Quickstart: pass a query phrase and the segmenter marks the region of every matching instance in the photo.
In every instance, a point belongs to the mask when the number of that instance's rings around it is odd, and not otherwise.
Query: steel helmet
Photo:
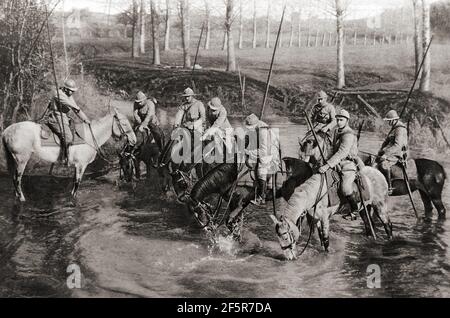
[[[322,90],[318,92],[318,98],[320,98],[326,101],[328,99],[328,95]]]
[[[386,117],[382,120],[389,121],[398,120],[400,118],[396,111],[394,110],[390,110],[386,115]]]
[[[68,80],[65,80],[63,87],[71,91],[76,92],[78,89],[74,80],[70,79],[66,79]]]
[[[138,102],[142,102],[146,100],[147,100],[147,96],[141,91],[139,91],[136,95],[136,97],[135,102],[140,103]]]
[[[350,115],[349,112],[343,109],[341,110],[336,114],[336,118],[338,117],[342,117],[347,119],[348,120],[350,119]]]
[[[183,93],[182,96],[185,97],[190,96],[194,96],[196,95],[192,89],[190,88],[186,88]]]

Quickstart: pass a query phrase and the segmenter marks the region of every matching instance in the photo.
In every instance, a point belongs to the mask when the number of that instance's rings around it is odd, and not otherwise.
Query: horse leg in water
[[[14,173],[13,178],[14,184],[16,191],[16,195],[20,202],[26,202],[25,197],[22,190],[22,179],[25,168],[29,159],[30,158],[21,158],[21,156],[17,156],[17,163],[16,170]]]
[[[320,222],[321,224],[323,241],[323,245],[326,252],[329,252],[329,230],[330,224],[328,216],[323,216]]]
[[[393,226],[388,215],[387,208],[386,204],[382,203],[378,203],[371,206],[379,219],[382,223],[388,237],[388,239],[392,239],[393,237]]]
[[[74,184],[71,194],[73,198],[76,198],[77,193],[81,180],[86,168],[86,165],[76,164],[75,167],[75,173]]]
[[[360,216],[363,221],[365,227],[366,235],[366,236],[370,237],[372,234],[372,233],[369,222],[368,216],[364,208],[361,208],[359,212]],[[371,217],[372,207],[371,205],[366,205],[368,214],[369,212],[369,217],[372,219]],[[372,223],[373,225],[373,222]]]

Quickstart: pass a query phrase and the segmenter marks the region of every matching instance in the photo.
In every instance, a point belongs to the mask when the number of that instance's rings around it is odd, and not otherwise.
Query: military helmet
[[[136,97],[135,102],[139,103],[144,101],[147,100],[147,96],[141,91],[139,91],[136,95]]]
[[[336,115],[336,119],[338,117],[342,117],[347,119],[348,120],[350,119],[350,115],[349,112],[343,109],[339,111],[338,111]]]
[[[322,90],[318,92],[318,98],[320,98],[326,101],[328,99],[328,95]]]
[[[70,79],[66,79],[68,80],[65,80],[63,87],[73,92],[76,92],[78,89],[74,80]]]
[[[196,95],[192,89],[190,88],[186,88],[183,93],[182,95],[183,97],[194,96]]]
[[[221,106],[222,108],[222,105],[221,100],[217,97],[213,97],[215,98],[212,98],[210,102],[209,101],[208,105],[212,110],[218,110]]]
[[[399,120],[397,119],[401,118],[399,116],[395,110],[390,110],[386,115],[386,117],[382,120],[387,121]]]
[[[251,113],[245,120],[245,124],[246,128],[250,130],[255,128],[257,125],[259,121],[259,119],[256,114]]]

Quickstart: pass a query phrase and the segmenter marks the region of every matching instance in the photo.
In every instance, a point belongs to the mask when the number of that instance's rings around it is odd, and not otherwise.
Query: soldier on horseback
[[[406,126],[400,119],[396,111],[394,110],[390,110],[384,119],[392,127],[390,133],[382,145],[378,155],[378,168],[385,176],[388,182],[389,190],[389,194],[391,195],[393,190],[392,188],[391,171],[391,167],[398,163],[401,160],[406,160],[408,149],[408,135]]]
[[[162,132],[160,128],[160,124],[158,118],[156,114],[156,101],[154,98],[150,99],[141,91],[139,91],[136,96],[133,109],[133,113],[135,122],[135,130],[140,132],[144,132],[148,129],[151,133],[159,149],[162,150],[164,145],[163,144],[163,139]]]
[[[187,88],[182,95],[185,99],[185,103],[179,107],[178,111],[175,118],[175,127],[180,127],[189,129],[192,132],[197,132],[201,134],[203,133],[204,128],[206,121],[206,111],[203,103],[195,98],[196,94],[194,92],[191,88]]]
[[[318,100],[317,98],[318,103],[313,107],[311,119],[317,133],[326,133],[331,132],[336,125],[337,124],[336,119],[336,113],[335,106],[327,101],[329,96],[323,91],[318,92]]]
[[[328,159],[326,164],[319,168],[319,173],[323,174],[330,169],[336,168],[341,177],[341,193],[347,200],[351,208],[350,216],[352,220],[356,218],[356,214],[358,211],[358,204],[357,198],[354,194],[353,185],[356,177],[357,167],[356,161],[358,152],[357,139],[355,132],[349,127],[350,114],[345,110],[341,110],[336,116],[338,129],[334,130],[332,150],[333,155]]]
[[[78,90],[75,81],[71,79],[67,79],[62,87],[59,88],[57,92],[54,93],[47,110],[49,113],[47,124],[55,135],[56,134],[60,138],[61,148],[60,160],[64,163],[66,163],[68,159],[68,150],[73,141],[73,134],[71,130],[69,118],[67,115],[71,110],[86,124],[91,124],[89,119],[76,103],[72,95]]]
[[[269,125],[259,119],[255,114],[251,114],[246,118],[245,123],[249,139],[249,143],[248,147],[245,151],[246,155],[246,164],[249,169],[255,171],[256,178],[255,183],[255,199],[251,201],[252,204],[257,205],[265,205],[266,199],[267,183],[272,174],[276,173],[279,166],[279,141],[273,130]]]
[[[206,130],[202,137],[202,141],[216,136],[220,138],[224,143],[228,152],[232,151],[232,137],[233,129],[227,117],[227,112],[226,108],[222,105],[221,100],[217,97],[215,97],[208,103],[209,109],[207,113],[207,121],[210,127]]]

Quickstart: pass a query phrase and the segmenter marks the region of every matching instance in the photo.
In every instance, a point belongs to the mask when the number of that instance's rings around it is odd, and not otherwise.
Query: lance
[[[419,216],[412,197],[412,192],[410,186],[409,179],[407,174],[404,160],[402,160],[401,165],[402,170],[404,178],[404,180],[408,193],[416,218],[419,220]]]
[[[195,83],[193,79],[194,74],[196,65],[197,63],[198,56],[202,38],[203,36],[204,28],[205,24],[203,23],[202,22],[202,26],[200,35],[196,51],[196,56],[195,54],[194,62],[191,75],[191,81],[193,85],[194,90],[195,92]]]
[[[287,5],[285,2],[282,15],[277,35],[276,42],[274,48],[270,66],[269,71],[269,72],[266,84],[266,88],[264,96],[260,115],[260,119],[262,120],[264,113],[266,103],[270,87],[270,84],[273,68],[275,58],[281,32],[286,10]]]
[[[46,3],[44,2],[45,9],[46,13],[46,20],[48,37],[49,45],[49,49],[52,62],[52,70],[55,84],[56,88],[56,92],[58,101],[59,104],[60,99],[58,83],[54,58],[52,44],[50,31],[49,22],[49,18],[50,16],[47,7]],[[66,134],[65,133],[64,121],[63,117],[62,112],[59,112],[61,121],[59,124],[61,132],[62,132],[61,140],[62,150],[63,151],[67,152],[67,146],[65,138]]]

